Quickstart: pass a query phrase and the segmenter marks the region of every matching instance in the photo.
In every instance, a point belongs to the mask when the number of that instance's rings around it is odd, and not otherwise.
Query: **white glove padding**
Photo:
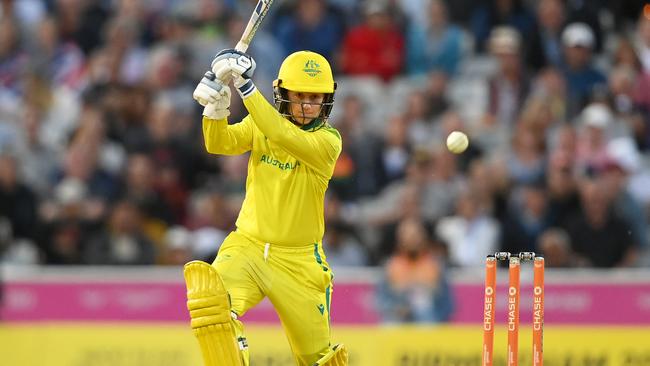
[[[212,70],[218,79],[222,80],[226,80],[232,77],[236,87],[243,85],[246,81],[252,77],[256,67],[256,64],[253,58],[247,54],[233,49],[226,49],[219,52],[215,57],[211,64]]]
[[[229,109],[225,108],[226,109],[220,109],[218,105],[214,103],[208,103],[205,107],[203,111],[203,116],[207,117],[207,118],[215,120],[219,120],[227,118],[230,114],[230,113]]]
[[[193,92],[193,98],[203,106],[205,106],[209,103],[216,103],[227,96],[227,107],[230,103],[230,91],[228,87],[210,71],[207,71]]]
[[[207,103],[204,108],[203,115],[211,119],[223,119],[229,116],[230,114],[229,108],[230,104],[231,92],[229,87],[227,85],[221,89],[219,93],[220,97],[216,102],[212,103]]]

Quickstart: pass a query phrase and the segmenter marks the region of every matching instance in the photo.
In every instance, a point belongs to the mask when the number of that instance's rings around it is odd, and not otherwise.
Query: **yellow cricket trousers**
[[[239,317],[267,297],[273,305],[281,321],[297,364],[301,366],[312,365],[327,352],[330,345],[330,308],[333,275],[325,257],[321,243],[315,243],[299,247],[289,247],[260,242],[238,232],[231,232],[224,241],[213,264],[220,275],[231,299],[232,309]],[[237,337],[243,337],[243,330],[241,324],[237,322]]]

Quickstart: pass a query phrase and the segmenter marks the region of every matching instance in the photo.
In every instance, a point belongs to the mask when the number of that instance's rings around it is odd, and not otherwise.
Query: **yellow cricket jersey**
[[[263,242],[286,246],[300,246],[321,241],[324,233],[324,196],[336,162],[342,148],[341,137],[336,129],[319,120],[312,122],[323,126],[304,126],[309,128],[304,130],[287,120],[256,89],[244,97],[244,103],[249,113],[240,123],[229,125],[226,120],[214,120],[204,117],[202,122],[206,150],[212,154],[235,155],[250,151],[245,198],[236,223],[237,231]]]

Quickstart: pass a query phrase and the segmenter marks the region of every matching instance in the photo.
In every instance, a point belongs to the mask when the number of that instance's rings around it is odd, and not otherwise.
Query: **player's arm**
[[[218,54],[212,64],[212,68],[217,77],[221,79],[230,76],[234,77],[234,82],[254,123],[269,140],[276,143],[302,162],[326,176],[330,176],[341,149],[341,138],[337,131],[331,128],[326,128],[322,133],[316,133],[304,131],[294,125],[283,117],[263,96],[256,88],[251,79],[253,73],[255,69],[255,63],[249,56],[233,50],[224,50]]]
[[[232,125],[228,125],[227,118],[230,114],[229,108],[230,104],[230,88],[221,81],[215,78],[213,72],[207,72],[194,91],[193,96],[200,104],[204,106],[202,124],[205,145],[208,152],[213,154],[236,155],[248,151],[252,148],[253,130],[249,117],[245,118],[242,122]]]
[[[205,145],[207,151],[212,154],[233,155],[241,154],[251,150],[252,146],[253,134],[252,124],[249,117],[245,118],[242,122],[231,125],[229,125],[226,119],[216,120],[203,115],[202,125]]]
[[[318,132],[310,132],[302,130],[283,117],[264,97],[256,88],[248,95],[241,94],[245,105],[255,124],[268,139],[282,147],[293,156],[309,166],[327,176],[331,175],[335,163],[341,151],[341,137],[335,129],[327,127]]]

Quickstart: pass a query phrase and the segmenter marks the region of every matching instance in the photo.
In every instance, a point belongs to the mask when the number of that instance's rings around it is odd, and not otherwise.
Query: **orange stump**
[[[518,346],[519,324],[520,290],[520,261],[519,257],[511,257],[509,263],[509,283],[508,294],[507,315],[508,336],[507,359],[507,366],[518,366]]]
[[[533,299],[533,366],[543,366],[543,334],[544,312],[544,258],[540,257],[536,257],[534,260]]]
[[[494,335],[496,299],[497,262],[502,261],[509,261],[509,283],[507,299],[507,366],[519,366],[518,352],[520,316],[520,284],[521,266],[522,262],[533,262],[533,331],[533,366],[543,366],[543,337],[544,315],[544,258],[532,252],[511,253],[507,252],[498,252],[493,255],[488,255],[486,261],[486,272],[484,298],[483,343],[482,366],[493,366]]]
[[[497,261],[494,256],[488,256],[486,260],[486,273],[485,282],[484,303],[483,340],[482,363],[483,366],[493,366],[494,326],[496,290],[496,277]]]

